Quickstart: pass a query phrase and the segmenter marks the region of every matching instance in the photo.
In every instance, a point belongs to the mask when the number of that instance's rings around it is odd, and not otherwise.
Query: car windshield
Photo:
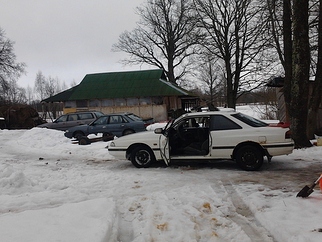
[[[232,114],[232,116],[241,121],[253,127],[263,127],[268,126],[268,124],[255,118],[249,116],[241,113],[235,113],[237,114]]]
[[[170,119],[166,125],[163,129],[166,130],[170,128],[172,126],[176,119]]]
[[[62,115],[64,116],[61,116],[54,121],[55,123],[62,122],[66,122],[67,120],[67,115]]]

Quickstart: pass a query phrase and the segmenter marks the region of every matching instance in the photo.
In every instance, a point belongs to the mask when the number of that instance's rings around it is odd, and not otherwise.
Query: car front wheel
[[[154,155],[149,147],[143,146],[139,146],[135,148],[134,148],[132,152],[131,153],[130,159],[133,165],[138,168],[146,168],[151,166],[151,165],[155,160],[155,159]]]
[[[263,155],[259,148],[256,147],[251,145],[245,145],[238,149],[237,153],[236,154],[236,161],[239,166],[244,170],[248,171],[252,171],[259,170],[263,163]]]
[[[73,134],[73,138],[74,137],[78,140],[79,140],[86,135],[81,131],[77,131]]]

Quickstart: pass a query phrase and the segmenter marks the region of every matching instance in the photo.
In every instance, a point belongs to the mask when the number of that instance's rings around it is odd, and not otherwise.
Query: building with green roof
[[[43,100],[43,102],[48,103],[60,102],[63,103],[63,113],[87,110],[94,110],[101,111],[105,113],[128,112],[134,113],[145,119],[152,118],[156,121],[166,120],[175,113],[190,109],[199,105],[199,98],[190,94],[188,91],[168,81],[163,70],[158,69],[154,70],[147,70],[120,72],[111,72],[105,73],[87,74],[79,84],[65,91]]]

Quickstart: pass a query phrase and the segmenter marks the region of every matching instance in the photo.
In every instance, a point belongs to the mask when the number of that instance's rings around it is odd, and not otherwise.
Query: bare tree
[[[317,48],[316,67],[315,78],[312,90],[311,97],[309,100],[308,113],[308,122],[307,126],[308,130],[307,131],[308,137],[312,137],[315,131],[317,126],[316,121],[317,123],[317,114],[322,101],[322,0],[319,0],[318,16],[317,25]]]
[[[291,116],[291,127],[293,131],[293,138],[295,141],[297,147],[306,147],[311,146],[306,134],[307,122],[307,109],[308,105],[309,83],[310,59],[309,31],[308,18],[308,0],[293,0],[293,44],[292,67],[291,94],[290,112]]]
[[[35,84],[34,89],[36,93],[37,91],[39,98],[40,96],[40,100],[50,97],[56,94],[61,91],[62,91],[62,86],[66,88],[66,83],[61,84],[59,79],[56,77],[57,78],[50,77],[52,76],[46,77],[44,76],[41,71],[39,71],[36,76]],[[51,113],[53,118],[56,118],[57,114],[57,110],[58,112],[60,107],[58,103],[50,103],[50,104],[42,106],[43,118],[47,118],[47,113]]]
[[[199,16],[199,20],[207,34],[204,45],[208,51],[221,60],[223,66],[227,87],[227,103],[228,107],[235,108],[237,97],[241,86],[248,84],[249,88],[254,88],[255,81],[251,85],[248,81],[256,79],[251,77],[252,73],[259,72],[264,64],[258,65],[258,61],[265,45],[266,39],[265,39],[263,22],[263,12],[258,1],[242,0],[223,1],[221,0],[193,0],[194,4]]]
[[[195,48],[200,36],[200,31],[196,23],[194,16],[195,12],[190,0],[148,0],[147,5],[143,7],[138,7],[138,14],[141,18],[137,27],[131,32],[127,31],[120,35],[118,43],[113,45],[113,51],[123,51],[130,54],[130,58],[122,61],[126,64],[146,64],[157,67],[164,70],[170,82],[176,83],[178,79],[183,77],[188,71],[189,59],[195,52]]]
[[[226,83],[224,80],[223,71],[218,63],[218,59],[214,58],[210,55],[201,55],[201,59],[199,68],[197,69],[199,74],[197,75],[198,79],[202,82],[201,86],[205,95],[207,104],[209,106],[216,106],[221,105],[219,106],[225,105],[226,102],[224,98],[225,97]]]
[[[10,104],[25,104],[27,101],[26,94],[26,90],[23,88],[18,86],[16,80],[12,80],[12,79],[8,81],[7,82],[7,88],[3,90],[2,94],[3,100],[4,98],[3,103]]]
[[[45,84],[45,93],[46,97],[50,97],[61,91],[60,82],[58,78],[54,78],[50,76],[49,76],[46,81]]]
[[[44,76],[41,71],[38,71],[35,82],[34,89],[41,101],[42,100],[52,96],[63,90],[63,88],[67,89],[66,85],[63,81],[62,84],[61,84],[60,80],[56,77],[57,78],[50,77],[52,76],[46,77]]]
[[[45,90],[46,88],[46,78],[42,73],[41,71],[38,71],[36,75],[36,81],[35,79],[34,89],[35,91],[38,95],[39,100],[43,100],[46,96]]]
[[[290,118],[292,133],[297,147],[304,147],[311,146],[309,140],[315,132],[317,119],[316,115],[321,104],[322,88],[322,71],[321,67],[322,61],[322,27],[321,0],[318,6],[316,1],[302,0],[304,1],[280,0],[267,0],[267,5],[270,13],[271,27],[271,32],[274,37],[277,52],[285,71],[284,86],[284,96],[286,105],[287,117]],[[314,83],[309,83],[310,75],[315,77]],[[309,89],[310,84],[313,87],[311,93]],[[280,36],[284,37],[281,42]]]
[[[5,35],[4,31],[0,28],[0,99],[5,100],[9,96],[4,96],[4,94],[11,92],[15,91],[11,89],[16,87],[16,85],[12,85],[12,81],[13,81],[21,75],[24,71],[25,64],[23,63],[17,63],[16,60],[16,56],[14,53],[13,42],[5,37]]]
[[[26,89],[26,94],[27,102],[28,104],[32,104],[34,100],[34,93],[32,88],[28,85]]]

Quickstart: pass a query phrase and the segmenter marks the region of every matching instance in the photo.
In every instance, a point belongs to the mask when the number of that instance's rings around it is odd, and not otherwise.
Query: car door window
[[[93,124],[96,125],[103,125],[109,123],[107,122],[108,118],[109,117],[100,117],[100,118],[96,120]]]
[[[231,120],[226,117],[222,115],[214,115],[211,117],[211,121],[210,128],[212,131],[226,130],[241,129],[241,127],[237,124]]]
[[[180,155],[189,156],[198,155],[196,156],[203,155],[207,155],[209,152],[209,116],[207,117],[192,117],[186,118],[180,122],[174,127],[177,130],[173,130],[171,135],[169,137],[170,155],[174,155],[176,156]]]
[[[117,115],[112,115],[114,116],[110,116],[110,120],[109,123],[112,124],[116,124],[123,123],[123,120],[121,116]]]
[[[77,114],[71,114],[73,115],[68,115],[68,120],[66,121],[74,121],[78,120]]]

